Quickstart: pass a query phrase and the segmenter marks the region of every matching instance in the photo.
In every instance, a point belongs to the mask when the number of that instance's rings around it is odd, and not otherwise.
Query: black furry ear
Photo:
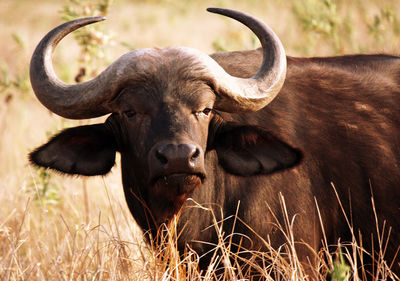
[[[277,138],[262,128],[254,126],[246,126],[229,123],[224,124],[220,124],[218,130],[213,138],[213,147],[217,153],[220,165],[228,172],[242,176],[248,176],[260,174],[268,174],[292,167],[299,163],[302,158],[302,154],[297,150]]]
[[[36,165],[56,170],[64,173],[71,174],[86,175],[88,176],[105,174],[110,171],[115,162],[115,156],[117,148],[116,143],[112,134],[103,124],[97,124],[66,129],[54,137],[47,143],[41,146],[28,155],[30,162]]]

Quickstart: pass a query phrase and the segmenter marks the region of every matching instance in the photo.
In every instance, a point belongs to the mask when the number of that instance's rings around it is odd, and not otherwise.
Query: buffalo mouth
[[[183,196],[191,194],[194,189],[204,183],[205,175],[199,174],[175,173],[177,174],[166,175],[155,177],[151,185],[154,193],[158,193],[162,197],[168,197],[173,200]]]
[[[151,192],[154,197],[162,198],[168,201],[175,201],[186,200],[189,195],[198,187],[203,184],[205,177],[203,174],[195,174],[178,173],[174,174],[166,175],[155,177],[150,186]]]
[[[158,225],[168,222],[174,215],[178,213],[188,198],[196,188],[202,185],[205,179],[204,174],[191,174],[177,173],[175,174],[160,176],[155,178],[148,191],[149,206],[154,216],[155,220]]]

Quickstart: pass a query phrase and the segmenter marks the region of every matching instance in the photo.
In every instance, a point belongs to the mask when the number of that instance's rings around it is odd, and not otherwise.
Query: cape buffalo
[[[400,241],[400,57],[385,55],[359,55],[324,58],[301,58],[287,57],[277,36],[261,21],[244,13],[226,9],[210,8],[209,11],[227,16],[241,22],[253,31],[262,43],[259,50],[219,53],[209,56],[194,49],[182,47],[134,50],[122,56],[93,80],[69,86],[56,78],[50,57],[55,47],[64,36],[83,26],[104,19],[100,17],[78,19],[61,25],[48,33],[37,46],[31,61],[30,76],[34,92],[43,105],[53,112],[66,118],[85,119],[112,113],[104,123],[66,129],[30,154],[30,162],[68,174],[89,175],[105,175],[114,165],[116,151],[121,154],[122,178],[126,201],[133,216],[142,229],[155,237],[160,226],[169,221],[179,212],[179,247],[182,252],[187,244],[201,255],[213,247],[200,241],[218,243],[217,233],[209,226],[214,223],[210,208],[218,220],[224,218],[223,231],[245,234],[248,240],[239,235],[233,237],[233,244],[241,244],[245,248],[263,250],[266,244],[258,237],[268,238],[273,247],[278,247],[288,242],[275,223],[284,219],[280,198],[284,198],[289,218],[294,217],[293,232],[298,245],[297,254],[304,263],[312,258],[309,246],[318,251],[325,234],[327,244],[352,240],[350,224],[356,237],[362,237],[363,246],[371,251],[379,251],[377,230],[391,229],[389,243],[382,246],[387,262],[394,272],[399,272],[399,259],[396,255]],[[208,208],[196,208],[196,203]],[[233,214],[240,218],[236,223]]]

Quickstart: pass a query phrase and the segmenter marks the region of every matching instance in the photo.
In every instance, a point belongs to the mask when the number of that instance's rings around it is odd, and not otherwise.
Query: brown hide
[[[303,231],[310,234],[307,241],[316,247],[321,241],[318,218],[312,210],[314,195],[321,211],[323,224],[329,243],[336,243],[339,238],[343,241],[351,241],[349,228],[334,192],[334,186],[343,205],[356,237],[361,233],[363,246],[371,251],[371,233],[376,243],[378,237],[373,205],[376,210],[379,232],[387,234],[391,227],[390,241],[387,247],[387,261],[389,265],[400,245],[400,74],[400,57],[384,55],[358,55],[330,58],[296,58],[288,57],[287,77],[283,88],[275,100],[259,112],[243,115],[222,114],[225,119],[264,127],[275,136],[301,150],[304,156],[302,163],[294,168],[263,178],[264,183],[273,193],[282,192],[285,196],[289,211],[298,215],[297,222],[298,239],[308,238]],[[212,57],[232,75],[245,77],[249,77],[257,70],[261,60],[260,51],[251,51],[214,54]],[[398,256],[393,266],[394,271],[399,273],[400,265]],[[249,214],[244,220],[251,221],[255,214]],[[262,193],[254,196],[261,197]]]

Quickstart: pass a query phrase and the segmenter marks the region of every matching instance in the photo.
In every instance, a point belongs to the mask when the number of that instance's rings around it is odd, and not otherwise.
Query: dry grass
[[[242,272],[238,262],[241,258],[229,250],[229,236],[221,236],[213,261],[207,272],[199,273],[197,269],[198,261],[196,253],[189,251],[182,260],[176,253],[174,228],[164,232],[169,239],[156,251],[144,243],[142,234],[129,214],[123,198],[118,164],[106,178],[83,179],[52,174],[48,179],[27,164],[27,152],[46,141],[47,137],[61,128],[100,120],[82,121],[68,121],[51,114],[38,103],[29,87],[28,74],[28,62],[35,46],[42,36],[61,21],[59,12],[66,3],[62,1],[2,0],[0,6],[0,135],[0,280],[178,280],[187,279],[209,280],[213,279],[228,280],[249,278],[247,271]],[[336,0],[337,8],[325,11],[324,18],[332,19],[331,24],[318,17],[311,23],[303,20],[324,11],[321,0],[296,1],[236,1],[228,0],[210,1],[174,1],[170,0],[122,1],[116,0],[105,23],[101,23],[110,33],[112,39],[105,49],[105,65],[131,48],[183,45],[197,48],[209,53],[216,49],[242,49],[256,46],[253,36],[243,27],[227,19],[206,13],[205,8],[209,6],[228,7],[247,11],[263,19],[277,31],[290,55],[331,55],[339,53],[352,53],[361,51],[399,53],[399,26],[397,17],[400,13],[400,3],[396,0],[372,0],[347,2],[343,0]],[[253,252],[247,263],[268,280],[307,280],[307,272],[297,259],[290,231],[292,217],[282,222],[282,229],[287,235],[287,246],[264,253]],[[76,61],[79,51],[71,36],[64,40],[57,50],[54,60],[58,74],[70,83],[80,67]],[[336,259],[324,249],[315,254],[322,257],[316,266],[317,272],[314,278],[324,280]],[[359,266],[356,256],[363,249],[354,242],[352,251],[342,250],[349,266],[354,269]],[[382,269],[378,279],[390,279],[381,260]],[[257,258],[266,262],[262,268],[253,262]],[[222,263],[225,267],[225,272],[214,271]],[[215,222],[215,230],[220,233],[219,222]],[[283,252],[289,253],[289,259],[285,259]]]

